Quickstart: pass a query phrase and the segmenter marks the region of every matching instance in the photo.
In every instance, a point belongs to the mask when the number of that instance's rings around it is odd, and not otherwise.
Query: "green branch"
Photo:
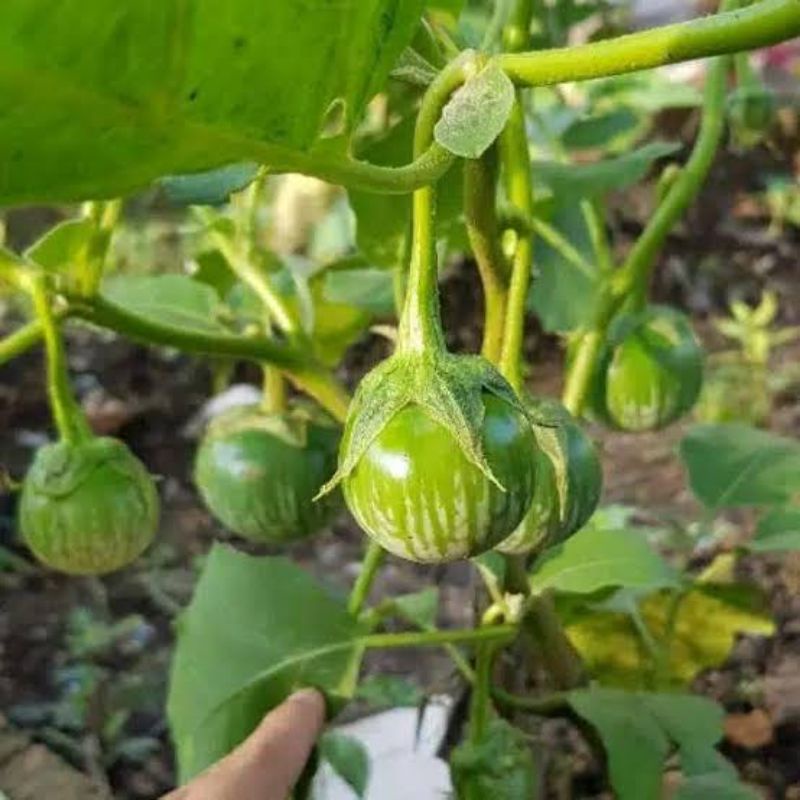
[[[44,276],[34,272],[25,282],[25,286],[30,292],[45,343],[47,370],[47,388],[50,405],[60,438],[65,442],[78,443],[91,436],[89,426],[72,392],[69,381],[67,361],[58,321],[52,311],[51,300],[46,288]]]
[[[361,568],[353,587],[348,602],[348,610],[354,617],[361,612],[377,572],[384,560],[386,553],[381,546],[374,541],[370,540]]]
[[[465,644],[509,640],[513,639],[517,632],[517,628],[512,625],[501,625],[483,627],[474,629],[444,630],[395,633],[374,634],[363,637],[360,641],[366,648],[387,648],[421,646],[435,646],[449,644]]]
[[[723,135],[725,120],[726,77],[731,64],[731,57],[723,57],[715,60],[708,71],[704,99],[701,127],[690,157],[631,250],[622,269],[612,277],[598,304],[598,311],[591,328],[585,332],[578,345],[571,368],[567,376],[562,400],[566,408],[576,416],[583,411],[595,363],[599,354],[608,324],[629,297],[636,308],[645,304],[650,273],[656,258],[670,231],[700,190],[712,164]]]
[[[41,323],[38,320],[27,323],[0,341],[0,366],[22,354],[38,344],[43,339],[43,331]],[[53,316],[58,316],[55,311]]]
[[[527,301],[532,269],[533,247],[533,238],[530,231],[525,232],[519,231],[517,237],[513,260],[500,365],[503,373],[517,392],[522,388],[521,364]],[[500,138],[500,145],[508,196],[517,213],[524,219],[531,220],[534,213],[532,191],[531,164],[522,103],[518,95],[506,127]]]
[[[315,363],[308,353],[285,343],[262,337],[248,337],[223,334],[219,335],[187,330],[132,314],[109,300],[99,296],[88,301],[77,300],[71,303],[66,314],[115,331],[137,341],[176,348],[186,352],[215,357],[227,357],[268,363],[281,368],[295,385],[313,397],[337,419],[343,422],[349,403],[349,395],[325,368]]]
[[[708,70],[700,131],[688,161],[665,196],[630,252],[620,275],[621,280],[616,290],[619,295],[633,294],[633,301],[638,307],[644,303],[653,265],[672,228],[698,194],[710,170],[722,139],[725,127],[726,77],[732,65],[731,57],[722,57],[715,60]]]
[[[466,227],[472,251],[476,261],[482,285],[484,298],[484,327],[482,353],[484,357],[496,364],[500,361],[505,320],[506,303],[508,294],[508,265],[500,245],[501,231],[496,212],[496,186],[497,174],[494,150],[490,150],[480,159],[466,161],[464,165],[464,210]]]
[[[800,0],[764,0],[747,8],[718,14],[700,19],[579,46],[534,52],[504,54],[497,57],[503,69],[514,82],[522,86],[539,86],[604,77],[667,65],[684,61],[769,46],[800,35]]]

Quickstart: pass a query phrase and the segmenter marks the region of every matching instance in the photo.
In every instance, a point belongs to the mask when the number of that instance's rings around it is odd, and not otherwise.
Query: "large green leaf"
[[[358,739],[331,731],[325,734],[320,741],[319,746],[320,755],[348,785],[359,798],[363,798],[369,781],[370,765],[369,756],[364,746]]]
[[[688,471],[691,488],[700,501],[712,511],[738,506],[781,505],[800,495],[800,442],[739,424],[698,425],[689,432],[680,445],[681,456]]]
[[[740,634],[769,635],[774,632],[774,624],[764,609],[763,597],[751,586],[698,584],[682,596],[672,591],[657,592],[639,601],[629,593],[622,592],[602,604],[568,612],[567,635],[583,657],[591,674],[606,684],[627,687],[645,687],[651,684],[659,667],[663,670],[660,679],[677,686],[687,686],[703,669],[719,666],[729,655]],[[657,664],[639,634],[636,622],[647,630],[652,640],[661,649],[661,664]]]
[[[0,6],[0,147],[5,159],[0,178],[0,204],[117,195],[135,189],[162,175],[199,171],[254,158],[253,143],[266,143],[294,150],[306,150],[316,141],[331,103],[342,101],[348,128],[358,117],[368,97],[383,83],[394,61],[411,39],[423,6],[422,0],[305,0],[301,2],[258,2],[254,0],[228,0],[223,6],[212,0],[5,0]]]
[[[716,751],[716,743],[722,738],[722,709],[710,700],[690,695],[631,692],[602,688],[572,691],[568,696],[569,704],[598,731],[608,756],[610,778],[616,797],[620,800],[658,800],[662,795],[662,775],[666,758],[673,748],[677,748],[683,773],[690,779],[698,775],[708,779],[713,775],[716,785],[738,787],[733,767]],[[719,794],[715,797],[728,797],[728,794]]]
[[[556,197],[548,213],[543,217],[548,223],[583,259],[580,263],[568,258],[540,235],[535,236],[533,264],[537,272],[531,293],[532,306],[546,331],[563,333],[574,330],[582,326],[592,318],[599,293],[600,281],[593,253],[589,232],[580,205],[574,197],[564,194]]]
[[[341,603],[334,599],[299,568],[284,558],[255,558],[217,544],[211,552],[190,605],[180,621],[178,642],[173,660],[168,705],[169,720],[177,752],[181,780],[187,780],[223,756],[245,738],[265,714],[298,688],[311,685],[324,690],[334,698],[349,698],[354,690],[361,653],[358,638],[363,631]]]
[[[217,319],[220,304],[217,294],[212,287],[184,275],[169,274],[156,276],[121,275],[108,278],[103,285],[103,295],[129,312],[152,320],[156,322],[205,333],[223,333],[226,329]]]
[[[753,552],[774,552],[800,549],[800,507],[792,508],[778,508],[772,510],[759,520],[754,538],[746,546]]]
[[[564,543],[546,552],[534,565],[531,580],[532,588],[536,593],[551,589],[565,592],[589,594],[608,587],[655,588],[678,585],[678,577],[674,570],[653,550],[641,534],[630,530],[603,530],[587,527],[575,534]]]
[[[622,189],[642,179],[656,160],[675,152],[680,147],[674,143],[662,142],[652,142],[642,147],[619,156],[587,164],[578,164],[540,161],[534,164],[535,175],[557,192],[590,197],[600,196],[614,190]]]

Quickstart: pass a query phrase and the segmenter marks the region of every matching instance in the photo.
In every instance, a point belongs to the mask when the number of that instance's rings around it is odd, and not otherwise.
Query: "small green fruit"
[[[410,404],[395,414],[372,442],[343,482],[346,502],[361,527],[384,548],[398,556],[417,562],[436,563],[474,556],[492,548],[508,536],[521,521],[530,503],[534,488],[536,444],[529,423],[523,414],[503,399],[487,393],[483,400],[485,412],[481,432],[483,453],[492,472],[504,489],[499,488],[480,468],[470,461],[456,438],[418,405]],[[349,421],[341,449],[346,450],[352,425]]]
[[[641,312],[620,316],[611,326],[606,344],[596,366],[588,399],[591,411],[598,420],[611,427],[636,432],[660,429],[680,418],[692,408],[700,394],[703,374],[703,354],[687,318],[682,314],[668,307],[653,306]]]
[[[533,500],[525,517],[515,532],[497,547],[499,551],[510,554],[530,553],[562,542],[585,525],[597,507],[602,489],[602,467],[594,444],[566,409],[557,402],[543,401],[528,404],[532,417],[548,417],[548,425],[534,425],[534,433],[537,439],[537,477]]]
[[[195,482],[208,508],[230,530],[247,539],[267,543],[280,543],[301,539],[320,530],[341,505],[339,492],[317,501],[313,500],[324,482],[336,468],[340,429],[326,420],[313,421],[304,413],[266,414],[256,406],[232,410],[212,423],[198,450],[195,465]]]
[[[100,575],[120,569],[135,560],[153,540],[158,524],[158,494],[152,478],[144,466],[121,441],[111,438],[95,438],[78,444],[61,442],[40,448],[23,483],[19,513],[20,530],[30,549],[41,562],[57,570],[74,575]]]

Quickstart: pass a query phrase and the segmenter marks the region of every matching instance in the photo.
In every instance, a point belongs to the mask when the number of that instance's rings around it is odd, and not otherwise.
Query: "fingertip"
[[[295,692],[287,698],[287,702],[297,708],[298,712],[318,720],[319,727],[323,724],[325,717],[326,706],[324,697],[320,691],[310,687],[299,690]]]

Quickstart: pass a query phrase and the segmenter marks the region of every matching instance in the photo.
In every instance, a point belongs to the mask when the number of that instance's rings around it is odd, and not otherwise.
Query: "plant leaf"
[[[630,692],[604,688],[593,688],[570,692],[567,699],[576,712],[597,729],[607,753],[612,786],[618,800],[641,800],[660,797],[665,759],[673,746],[677,747],[683,771],[690,776],[698,774],[717,777],[735,785],[735,772],[716,750],[716,743],[722,738],[722,712],[718,705],[707,699],[691,695]]]
[[[441,117],[434,129],[435,140],[442,146],[454,154],[463,158],[477,159],[489,148],[504,128],[512,110],[515,94],[513,84],[497,62],[492,61],[454,93],[443,109]]]
[[[376,707],[418,707],[423,698],[423,694],[417,686],[405,679],[397,676],[384,674],[377,674],[365,678],[359,685],[355,697]]]
[[[216,544],[208,558],[191,603],[180,621],[178,641],[173,661],[168,702],[168,716],[177,753],[181,783],[222,758],[254,729],[264,714],[284,700],[296,688],[312,685],[326,692],[333,701],[353,696],[362,650],[358,637],[365,632],[340,601],[334,599],[299,568],[284,558],[253,557]]]
[[[177,205],[206,205],[217,206],[226,203],[231,195],[246,188],[257,176],[260,165],[249,163],[235,164],[213,170],[188,175],[166,176],[158,182],[169,201]]]
[[[546,220],[549,226],[576,251],[581,259],[580,264],[570,259],[540,235],[534,236],[534,252],[533,263],[537,272],[529,301],[547,332],[565,333],[580,328],[592,318],[600,288],[599,276],[593,253],[589,232],[579,204],[568,193],[555,197],[549,208],[542,208],[535,213]]]
[[[739,634],[771,635],[774,631],[774,624],[763,608],[763,598],[751,587],[732,585],[697,584],[676,603],[675,591],[661,591],[644,598],[634,607],[655,642],[668,648],[666,655],[667,677],[674,685],[687,685],[704,669],[717,666],[727,659]],[[625,613],[624,604],[607,601],[578,611],[572,610],[566,624],[568,636],[583,658],[591,674],[606,684],[625,687],[645,687],[654,677],[655,665],[644,648],[629,613]],[[672,614],[671,637],[668,631]]]
[[[421,629],[431,629],[435,627],[439,598],[438,588],[429,588],[415,593],[394,597],[392,602],[399,614],[405,619]]]
[[[642,535],[632,530],[599,530],[590,526],[576,533],[564,543],[545,552],[534,565],[531,577],[532,590],[537,593],[552,589],[563,592],[589,594],[605,588],[618,587],[649,589],[679,585],[678,575],[650,546]]]
[[[711,511],[740,506],[756,506],[783,505],[800,493],[800,442],[740,424],[721,424],[717,425],[700,425],[693,428],[681,442],[680,453],[689,474],[689,482],[695,495]]]
[[[64,221],[50,229],[25,252],[25,257],[46,270],[57,273],[69,272],[72,267],[87,258],[95,233],[95,225],[89,218],[83,218]]]
[[[126,310],[161,323],[206,333],[222,333],[226,330],[215,318],[220,305],[216,292],[209,286],[184,275],[168,274],[155,276],[133,275],[114,276],[103,282],[103,295]]]
[[[679,144],[666,142],[651,142],[635,150],[613,158],[609,158],[589,164],[581,164],[540,161],[533,163],[534,174],[550,187],[555,192],[572,196],[595,197],[604,195],[611,191],[625,188],[644,178],[655,161],[679,150]]]
[[[275,168],[288,153],[309,149],[320,135],[328,110],[338,103],[347,131],[352,129],[369,97],[382,86],[394,62],[411,40],[423,7],[423,0],[344,0],[310,4],[229,0],[223,15],[214,1],[147,0],[110,4],[104,0],[5,0],[0,6],[0,105],[6,110],[0,130],[0,148],[9,167],[0,176],[0,204],[118,196],[147,184],[161,175],[198,172],[252,159],[256,150]]]
[[[364,746],[358,739],[331,731],[323,735],[319,744],[320,756],[331,765],[333,769],[353,790],[359,798],[364,798],[369,780],[370,765],[368,754]]]
[[[774,552],[800,549],[800,508],[778,508],[769,512],[759,520],[755,536],[747,545],[747,549],[753,552]]]

